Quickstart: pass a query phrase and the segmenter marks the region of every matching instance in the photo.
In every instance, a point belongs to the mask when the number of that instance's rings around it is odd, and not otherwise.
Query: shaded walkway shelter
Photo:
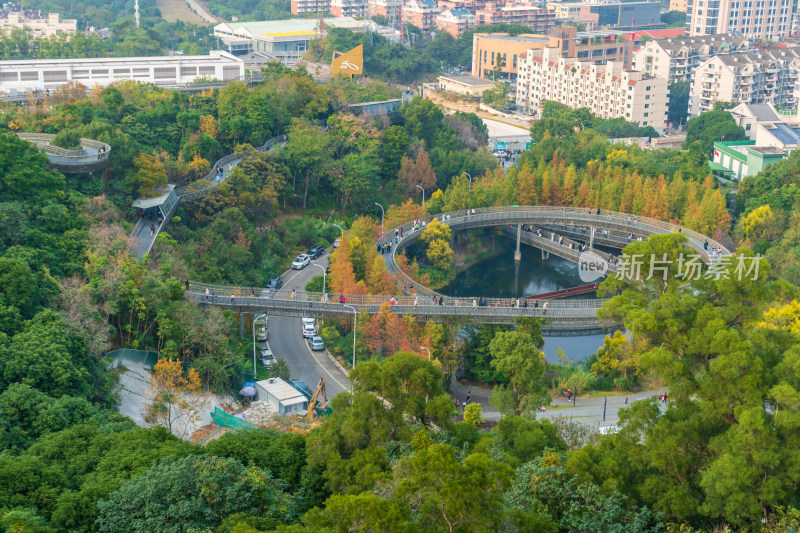
[[[157,236],[162,227],[172,216],[180,200],[173,184],[169,184],[165,187],[156,189],[157,196],[139,198],[133,203],[133,207],[137,209],[138,220],[131,235],[131,242],[130,249],[132,254],[137,257],[141,257],[145,254],[150,252]]]

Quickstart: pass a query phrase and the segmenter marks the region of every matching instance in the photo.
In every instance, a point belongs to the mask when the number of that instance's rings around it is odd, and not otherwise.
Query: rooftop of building
[[[175,188],[175,184],[168,184],[164,187],[155,187],[155,195],[152,197],[141,197],[132,204],[134,208],[146,209],[163,205],[167,200]]]
[[[2,61],[2,67],[17,67],[30,65],[34,68],[44,65],[53,66],[61,65],[88,64],[99,66],[106,65],[111,65],[120,66],[120,64],[143,63],[169,63],[184,62],[196,60],[208,61],[210,59],[227,61],[235,63],[241,63],[241,59],[224,51],[212,50],[209,55],[159,56],[117,57],[87,58],[53,59],[36,59],[14,60]]]
[[[543,35],[529,34],[521,34],[512,36],[504,33],[475,33],[477,37],[485,38],[500,41],[536,44],[549,43],[549,38]]]
[[[800,59],[800,48],[786,48],[788,49],[768,50],[755,50],[726,54],[722,54],[715,56],[724,64],[731,67],[741,66],[746,64],[759,65],[768,65],[773,62]]]
[[[747,150],[763,155],[783,155],[787,152],[785,150],[773,147],[759,147],[755,146],[753,147],[748,147]]]
[[[781,120],[773,107],[769,104],[761,104],[743,103],[730,110],[731,114],[736,115],[746,115],[754,117],[759,122],[780,122]]]
[[[679,38],[685,35],[685,28],[666,28],[668,29],[652,30],[642,30],[623,34],[623,37],[628,40],[635,41],[644,38],[654,39],[655,40],[673,38]]]
[[[800,144],[800,128],[791,126],[780,122],[766,128],[768,132],[779,141],[785,145],[796,145]]]
[[[308,398],[291,385],[280,378],[275,377],[256,382],[256,384],[268,392],[273,397],[285,406],[292,405],[300,403],[307,402]]]
[[[448,13],[453,16],[459,17],[464,16],[470,16],[473,14],[469,10],[463,7],[456,7],[444,11],[442,14]]]
[[[219,24],[214,27],[215,31],[219,28],[227,27],[230,31],[234,32],[242,30],[253,35],[259,34],[263,35],[280,36],[284,36],[305,34],[310,32],[315,33],[319,31],[319,19],[286,19],[284,20],[239,22],[228,22]],[[331,27],[346,28],[358,28],[363,27],[364,22],[351,17],[330,17],[322,19],[324,25]]]
[[[685,47],[698,48],[705,46],[709,46],[722,49],[730,47],[737,49],[743,45],[749,43],[747,39],[741,35],[717,34],[686,37],[687,36],[680,37],[664,36],[667,38],[656,38],[656,44],[665,50],[679,50]],[[671,30],[655,30],[655,32],[666,31]]]
[[[470,87],[494,86],[495,82],[482,78],[470,75],[440,75],[439,79],[448,81]]]

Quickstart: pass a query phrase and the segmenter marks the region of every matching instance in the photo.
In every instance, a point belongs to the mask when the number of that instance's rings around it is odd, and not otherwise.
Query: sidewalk
[[[619,420],[619,410],[626,407],[625,398],[628,397],[628,405],[636,401],[645,400],[657,395],[663,396],[665,389],[659,389],[619,396],[607,396],[606,414],[605,421],[603,421],[604,397],[588,398],[577,397],[574,408],[572,401],[568,401],[563,397],[554,398],[550,403],[556,405],[555,409],[549,406],[545,412],[537,412],[537,419],[574,418],[583,423],[593,425],[598,423],[600,428],[615,425]],[[451,391],[462,407],[468,392],[470,392],[471,403],[479,403],[483,411],[483,418],[487,420],[498,420],[503,416],[488,402],[492,391],[492,387],[462,384],[451,378]]]

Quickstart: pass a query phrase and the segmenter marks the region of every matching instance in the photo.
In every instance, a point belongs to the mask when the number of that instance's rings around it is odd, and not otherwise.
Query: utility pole
[[[604,400],[603,417],[603,421],[607,420],[606,419],[606,412],[607,398],[608,397],[604,396]]]
[[[139,1],[135,0],[135,18],[136,28],[139,29],[140,27],[140,22],[139,5]]]

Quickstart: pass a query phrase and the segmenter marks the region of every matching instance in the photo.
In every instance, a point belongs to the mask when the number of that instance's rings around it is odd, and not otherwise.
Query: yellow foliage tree
[[[452,230],[446,225],[441,223],[438,219],[434,218],[427,226],[420,236],[420,240],[425,243],[429,243],[435,240],[442,240],[449,242],[452,236]]]
[[[450,247],[447,241],[440,239],[434,239],[428,246],[426,253],[428,259],[433,267],[445,271],[449,269],[452,263],[453,257],[453,251]]]
[[[145,407],[145,421],[153,425],[162,425],[178,437],[185,437],[200,419],[200,414],[208,402],[208,395],[203,393],[200,377],[193,368],[184,373],[182,362],[177,359],[162,358],[156,364],[151,375],[149,392],[150,404]]]
[[[800,302],[795,300],[783,306],[770,308],[764,314],[764,320],[760,325],[772,329],[776,329],[787,330],[793,333],[800,333]]]
[[[217,139],[219,132],[219,126],[217,120],[211,115],[205,115],[200,117],[199,126],[199,131],[206,134],[215,139]]]
[[[129,181],[136,191],[141,195],[146,197],[155,195],[155,191],[156,187],[164,187],[167,183],[167,176],[165,168],[163,164],[156,155],[141,153],[134,158],[134,164],[137,169]]]

